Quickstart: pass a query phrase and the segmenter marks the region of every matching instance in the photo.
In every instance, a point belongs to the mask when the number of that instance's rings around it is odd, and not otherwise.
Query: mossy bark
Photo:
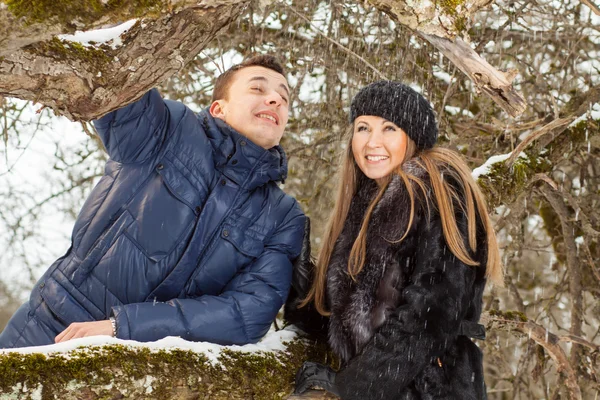
[[[108,46],[85,47],[77,43],[62,41],[54,37],[44,41],[47,31],[39,30],[37,40],[32,42],[24,41],[18,49],[10,49],[10,41],[0,40],[0,96],[15,97],[40,103],[73,120],[92,120],[140,98],[145,92],[179,71],[216,37],[219,31],[236,19],[251,0],[216,0],[203,2],[178,11],[166,12],[157,17],[140,21],[121,37],[122,45],[114,49]],[[12,14],[7,14],[6,9],[0,9],[0,26],[3,18],[13,21],[17,18]],[[43,18],[34,13],[28,17],[36,21]],[[51,32],[58,33],[54,28],[41,24]],[[54,26],[63,27],[58,21]],[[57,19],[51,15],[50,20]]]
[[[568,128],[549,143],[542,148],[534,147],[526,152],[526,157],[517,159],[510,168],[505,162],[495,163],[487,174],[479,177],[478,182],[487,199],[490,207],[494,208],[502,204],[510,205],[535,181],[534,177],[538,174],[548,174],[561,159],[567,158],[578,151],[583,147],[587,147],[588,140],[595,140],[600,134],[600,121],[582,121],[575,125]]]
[[[42,41],[50,40],[54,35],[62,33],[73,33],[77,30],[87,30],[96,29],[103,26],[117,24],[133,18],[157,18],[162,14],[177,12],[185,7],[197,5],[198,1],[190,0],[110,0],[106,1],[96,0],[0,0],[0,34],[0,55],[10,54],[27,45]]]
[[[217,363],[211,362],[206,355],[187,350],[166,350],[153,351],[146,347],[136,348],[113,344],[74,350],[68,353],[40,354],[5,353],[0,355],[0,391],[3,399],[118,399],[123,398],[142,399],[209,399],[213,400],[228,399],[285,399],[293,392],[294,374],[304,361],[309,360],[325,362],[327,355],[325,346],[296,339],[287,343],[284,351],[246,353],[238,351],[224,350],[219,354]]]

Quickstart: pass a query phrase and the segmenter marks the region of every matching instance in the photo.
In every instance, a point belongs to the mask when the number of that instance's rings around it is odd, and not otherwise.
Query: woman
[[[380,81],[363,88],[352,101],[350,141],[342,165],[339,191],[315,270],[314,283],[301,305],[316,309],[322,316],[329,316],[328,343],[343,365],[337,373],[326,366],[308,362],[298,371],[296,391],[300,393],[314,386],[322,387],[346,400],[359,399],[482,399],[486,397],[481,352],[469,337],[484,339],[485,329],[477,324],[482,308],[482,295],[487,279],[502,286],[503,276],[495,235],[487,212],[485,200],[468,168],[457,153],[435,146],[438,131],[432,107],[420,94],[398,82]]]

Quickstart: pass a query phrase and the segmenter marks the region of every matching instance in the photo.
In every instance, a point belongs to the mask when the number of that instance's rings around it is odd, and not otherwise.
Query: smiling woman
[[[409,87],[398,82],[380,81],[363,88],[352,101],[348,149],[342,162],[337,201],[328,225],[324,243],[315,268],[314,283],[301,304],[329,318],[327,335],[331,348],[341,359],[343,367],[337,372],[324,365],[308,362],[298,371],[296,391],[301,393],[313,386],[322,387],[346,400],[371,398],[386,399],[399,398],[412,400],[430,398],[482,400],[486,398],[481,352],[470,338],[484,339],[486,329],[478,323],[482,307],[482,295],[487,279],[502,286],[502,272],[495,235],[487,212],[485,200],[465,163],[456,152],[434,146],[438,131],[433,110],[426,99]],[[297,316],[314,321],[321,317],[308,312]],[[310,327],[310,321],[295,321],[289,313],[291,323]],[[306,273],[297,276],[308,276],[313,267],[305,265]]]

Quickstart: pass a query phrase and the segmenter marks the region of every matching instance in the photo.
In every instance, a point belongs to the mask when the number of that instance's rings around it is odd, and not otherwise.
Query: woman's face
[[[358,166],[361,170],[368,178],[376,180],[383,178],[391,174],[403,161],[406,153],[408,138],[405,132],[392,122],[377,116],[359,116],[354,122],[354,128],[352,140],[352,149],[354,158]]]

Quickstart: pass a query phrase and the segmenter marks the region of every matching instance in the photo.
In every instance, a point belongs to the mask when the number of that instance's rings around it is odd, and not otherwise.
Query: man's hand
[[[55,342],[58,343],[64,342],[72,339],[90,336],[103,335],[113,336],[113,329],[110,320],[104,320],[102,321],[98,321],[77,323],[73,323],[57,336],[56,335]]]

